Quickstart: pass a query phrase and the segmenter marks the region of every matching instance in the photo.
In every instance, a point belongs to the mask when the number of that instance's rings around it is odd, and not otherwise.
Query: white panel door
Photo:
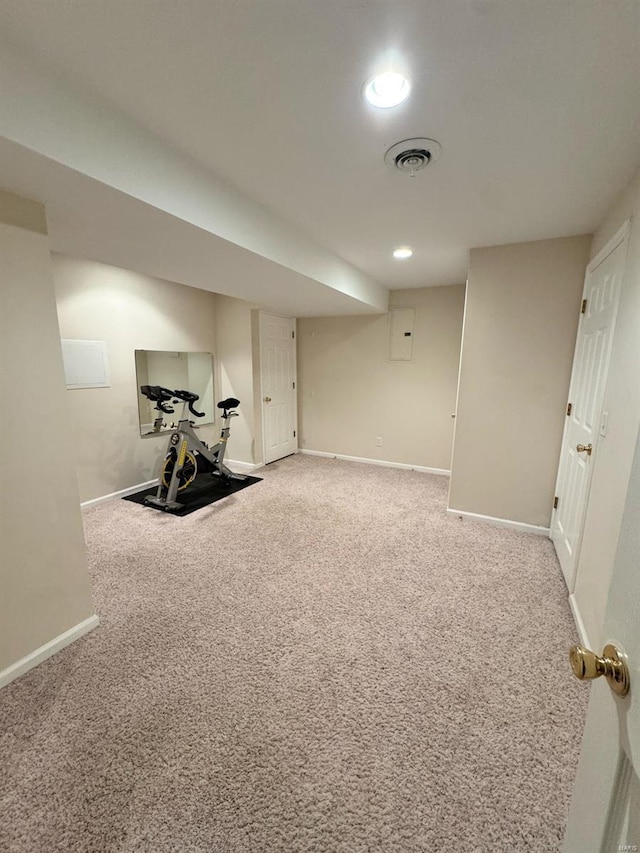
[[[601,430],[603,401],[612,346],[627,244],[625,228],[587,268],[584,293],[586,305],[579,327],[569,396],[568,413],[562,446],[556,491],[559,506],[554,510],[551,526],[551,534],[569,591],[573,593],[577,562],[593,467]]]
[[[295,319],[263,313],[260,313],[261,384],[262,397],[264,460],[267,464],[297,451],[296,358]]]
[[[627,494],[626,503],[608,597],[603,637],[626,656],[630,674],[630,692],[624,697],[614,695],[603,676],[593,683],[577,775],[565,834],[564,853],[596,853],[640,850],[640,440],[639,436]],[[598,655],[602,649],[593,649]]]

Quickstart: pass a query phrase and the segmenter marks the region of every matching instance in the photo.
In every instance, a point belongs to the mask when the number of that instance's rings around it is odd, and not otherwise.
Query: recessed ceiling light
[[[413,251],[410,247],[406,246],[402,246],[396,248],[393,252],[393,257],[397,259],[407,259],[413,256]]]
[[[378,108],[388,108],[393,107],[401,103],[408,97],[410,90],[410,83],[404,76],[396,72],[386,72],[371,79],[365,86],[364,93],[365,97],[369,103]]]

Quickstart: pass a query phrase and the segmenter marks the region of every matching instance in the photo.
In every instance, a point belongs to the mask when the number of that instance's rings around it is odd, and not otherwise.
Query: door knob
[[[588,456],[591,456],[593,448],[591,443],[587,444],[589,445],[578,444],[576,447],[577,452],[586,452]]]
[[[272,398],[268,396],[266,396],[262,399],[265,400],[263,401],[268,403],[272,401]]]
[[[574,675],[580,680],[596,679],[604,674],[612,691],[621,696],[627,695],[630,687],[630,673],[626,661],[615,646],[608,644],[604,648],[602,657],[580,645],[574,645],[570,648],[569,655],[572,670]]]

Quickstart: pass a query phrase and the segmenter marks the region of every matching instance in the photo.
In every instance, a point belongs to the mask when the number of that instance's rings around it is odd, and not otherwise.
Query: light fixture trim
[[[364,97],[372,106],[383,109],[387,109],[397,106],[406,100],[411,90],[411,85],[408,79],[398,72],[389,71],[377,75],[366,82],[364,89]]]
[[[413,250],[408,246],[399,246],[394,249],[393,254],[393,258],[400,260],[407,260],[413,256]]]

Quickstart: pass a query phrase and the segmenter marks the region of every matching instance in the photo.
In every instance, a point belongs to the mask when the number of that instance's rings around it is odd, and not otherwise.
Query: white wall
[[[142,275],[96,262],[53,254],[53,270],[61,338],[106,340],[108,347],[112,386],[108,388],[74,390],[67,392],[74,446],[74,461],[78,476],[81,500],[85,501],[148,481],[155,476],[166,447],[166,435],[140,438],[134,350],[139,349],[215,353],[215,294]],[[200,435],[209,443],[216,434],[216,427],[203,427]]]
[[[391,306],[415,307],[414,358],[409,362],[392,362],[388,360],[390,316],[386,314],[374,317],[306,318],[298,321],[299,436],[301,448],[447,470],[450,465],[456,390],[464,300],[464,285],[391,291]],[[382,437],[382,446],[376,446],[376,437]]]
[[[1,672],[94,615],[93,611],[74,466],[76,448],[69,427],[69,417],[54,294],[50,255],[43,206],[15,198],[0,191],[0,386],[5,412],[10,408],[13,420],[2,419],[2,456],[0,492],[0,539],[2,546],[0,565],[0,680],[5,680]]]
[[[577,606],[591,643],[599,650],[606,639],[602,634],[604,613],[638,430],[640,425],[640,171],[615,202],[594,235],[590,256],[595,256],[628,218],[632,217],[625,273],[603,410],[609,413],[607,436],[599,440],[597,454],[593,459],[594,469],[574,592]]]
[[[539,526],[549,526],[583,284],[591,236],[554,239],[471,250],[449,505],[454,509]]]

